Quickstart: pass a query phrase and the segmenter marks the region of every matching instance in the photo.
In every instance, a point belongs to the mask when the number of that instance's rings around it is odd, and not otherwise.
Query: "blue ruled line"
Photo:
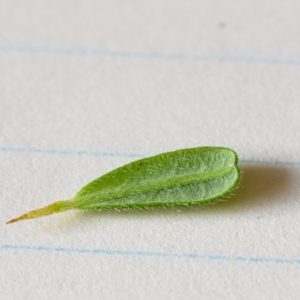
[[[55,150],[26,148],[0,147],[0,151],[5,152],[15,152],[28,153],[45,154],[68,155],[94,156],[103,156],[116,157],[139,158],[143,158],[149,156],[149,155],[133,153],[127,153],[105,152],[94,152],[82,151],[60,150]],[[300,166],[300,162],[273,161],[267,161],[245,160],[240,160],[239,163],[250,164],[275,165],[281,165]]]
[[[107,50],[89,49],[82,49],[60,48],[32,47],[8,46],[0,46],[0,52],[6,52],[11,53],[15,52],[20,53],[46,54],[65,55],[97,56],[110,57],[132,58],[145,59],[157,59],[180,60],[192,60],[210,62],[218,62],[241,63],[269,64],[282,65],[289,65],[300,66],[300,60],[282,59],[271,59],[267,58],[247,57],[223,56],[217,56],[193,54],[166,53],[154,52],[150,53],[144,52],[112,51]]]
[[[169,253],[159,252],[137,251],[112,250],[96,249],[87,249],[56,247],[53,248],[41,246],[36,247],[32,246],[13,245],[3,244],[1,246],[1,250],[11,250],[34,251],[56,252],[63,253],[72,253],[89,254],[110,255],[133,256],[145,257],[178,258],[184,258],[196,260],[202,259],[206,260],[219,261],[229,261],[233,262],[236,261],[240,262],[259,263],[266,263],[289,264],[295,264],[300,265],[300,259],[273,258],[250,257],[246,257],[240,256],[235,257],[216,255],[207,255],[189,254]]]
[[[141,154],[127,153],[122,153],[102,152],[97,152],[79,151],[61,150],[47,149],[43,150],[43,149],[22,148],[3,147],[0,147],[0,151],[5,152],[18,152],[29,153],[46,154],[50,154],[71,155],[92,156],[104,156],[119,157],[123,157],[140,158],[145,157],[147,156]]]

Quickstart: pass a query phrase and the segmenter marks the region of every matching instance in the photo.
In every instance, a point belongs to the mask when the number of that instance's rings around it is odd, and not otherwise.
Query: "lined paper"
[[[297,299],[300,291],[298,282],[300,266],[299,240],[300,200],[300,118],[300,83],[300,4],[297,0],[281,1],[165,1],[111,1],[106,3],[97,1],[4,1],[0,5],[0,220],[1,257],[0,286],[2,299]],[[213,205],[166,209],[87,212],[73,211],[9,225],[4,224],[11,218],[61,199],[70,199],[85,184],[113,169],[137,159],[167,151],[200,146],[223,146],[235,149],[239,156],[243,180],[232,195]]]

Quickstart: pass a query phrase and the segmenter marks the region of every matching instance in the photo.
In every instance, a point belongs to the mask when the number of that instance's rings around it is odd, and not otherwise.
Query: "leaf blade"
[[[239,170],[236,165],[238,160],[235,152],[231,149],[220,147],[201,147],[195,148],[179,150],[158,155],[133,162],[115,170],[93,181],[78,192],[74,198],[78,208],[83,209],[91,209],[160,206],[196,204],[208,202],[221,197],[232,189],[237,183],[239,179]],[[228,175],[221,176],[225,169]],[[223,178],[215,179],[220,176]]]

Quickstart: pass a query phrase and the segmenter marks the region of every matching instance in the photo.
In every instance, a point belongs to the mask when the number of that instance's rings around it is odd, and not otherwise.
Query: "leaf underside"
[[[10,220],[6,223],[11,223],[26,219],[36,218],[71,209],[96,209],[119,208],[165,206],[201,204],[215,200],[226,194],[236,186],[240,177],[240,172],[237,166],[238,160],[236,153],[231,149],[219,147],[199,147],[174,151],[135,161],[114,170],[93,181],[84,187],[77,193],[73,199],[64,201],[58,201],[45,207],[29,212],[15,219]]]
[[[212,201],[219,198],[228,193],[231,189],[235,187],[239,180],[239,170],[237,166],[238,159],[236,154],[232,149],[217,147],[202,147],[198,148],[186,149],[158,155],[133,162],[112,171],[88,184],[77,193],[73,200],[76,208],[83,209],[93,209],[116,208],[160,206],[199,204]]]

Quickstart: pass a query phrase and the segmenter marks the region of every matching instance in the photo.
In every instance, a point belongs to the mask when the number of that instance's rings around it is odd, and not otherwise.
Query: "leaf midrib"
[[[203,171],[187,174],[176,175],[168,177],[162,177],[155,179],[140,180],[139,182],[126,184],[126,183],[112,187],[102,189],[99,192],[93,193],[88,196],[79,197],[75,197],[75,198],[84,200],[85,204],[89,205],[95,202],[104,201],[126,197],[133,195],[154,192],[158,192],[165,189],[169,189],[175,187],[180,187],[195,183],[203,182],[218,178],[226,175],[233,171],[236,167],[234,164],[225,168],[209,171]]]

